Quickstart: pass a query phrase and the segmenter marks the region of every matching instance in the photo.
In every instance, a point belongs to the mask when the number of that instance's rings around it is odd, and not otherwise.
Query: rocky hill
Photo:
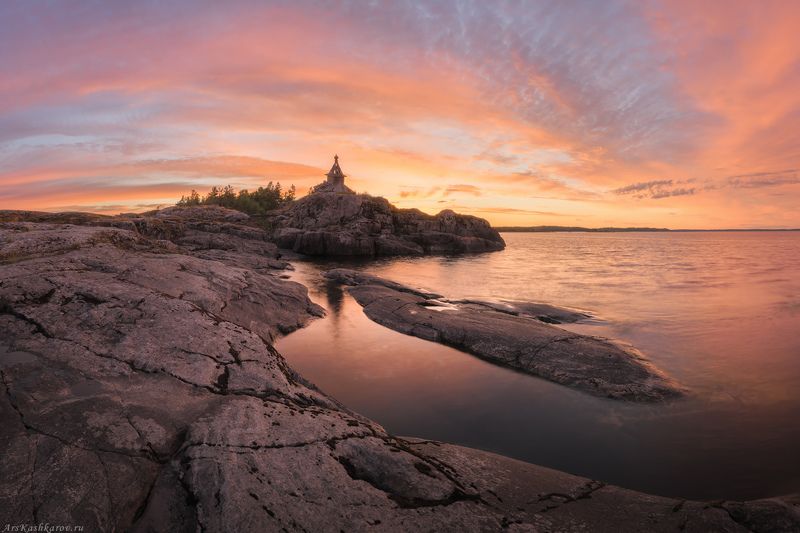
[[[436,215],[429,215],[415,209],[399,209],[383,198],[362,194],[328,192],[323,188],[285,207],[268,219],[274,228],[273,239],[280,247],[308,255],[353,256],[384,256],[468,253],[502,250],[506,245],[498,232],[492,228],[486,220],[445,210]]]

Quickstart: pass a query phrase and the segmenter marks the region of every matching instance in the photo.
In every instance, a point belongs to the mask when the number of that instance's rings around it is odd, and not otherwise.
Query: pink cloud
[[[697,225],[765,224],[780,210],[782,219],[800,221],[773,192],[777,187],[796,200],[796,189],[790,181],[751,187],[729,181],[731,176],[774,173],[800,167],[800,42],[800,8],[791,2],[755,4],[656,2],[639,5],[615,1],[579,7],[568,2],[541,2],[522,6],[464,2],[456,9],[444,2],[331,4],[302,1],[289,4],[182,2],[163,4],[115,3],[3,4],[0,8],[0,48],[14,52],[0,55],[0,202],[3,206],[120,205],[123,199],[143,205],[217,180],[253,183],[265,178],[311,186],[333,152],[342,155],[356,187],[429,207],[450,194],[464,198],[464,209],[494,217],[524,225],[559,209],[579,217],[640,217],[645,225],[665,225],[666,214],[648,209],[632,194],[612,194],[633,184],[662,183],[637,193],[694,217]],[[521,201],[548,203],[546,210],[518,205]],[[750,198],[745,208],[739,201],[746,188]]]

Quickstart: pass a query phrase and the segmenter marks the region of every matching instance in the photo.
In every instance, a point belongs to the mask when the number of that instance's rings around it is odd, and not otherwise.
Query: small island
[[[340,167],[338,154],[326,177],[326,181],[314,187],[308,195],[283,207],[266,219],[273,229],[272,238],[279,247],[312,256],[391,256],[488,252],[502,250],[506,244],[497,231],[485,220],[474,216],[457,214],[451,210],[445,210],[435,215],[428,215],[416,209],[399,209],[383,198],[356,193],[344,184],[346,176]]]

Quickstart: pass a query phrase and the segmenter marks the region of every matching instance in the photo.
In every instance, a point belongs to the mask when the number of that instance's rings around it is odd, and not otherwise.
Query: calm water
[[[278,348],[296,370],[348,406],[380,422],[393,434],[417,436],[467,445],[640,490],[689,498],[754,498],[800,491],[800,233],[738,233],[506,234],[507,250],[478,256],[396,259],[367,263],[297,262],[294,278],[310,287],[312,298],[328,309],[328,316],[279,341]],[[456,350],[394,332],[370,321],[351,297],[322,280],[318,272],[336,266],[357,268],[453,297],[508,297],[575,307],[593,312],[595,320],[568,329],[628,341],[693,392],[690,398],[665,405],[631,405],[597,398],[529,376],[495,366]]]

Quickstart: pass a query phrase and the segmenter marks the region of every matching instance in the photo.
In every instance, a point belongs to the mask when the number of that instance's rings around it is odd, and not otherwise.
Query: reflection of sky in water
[[[381,422],[390,432],[449,441],[496,452],[637,489],[678,496],[702,498],[758,497],[796,491],[800,478],[800,421],[796,418],[800,403],[800,275],[800,233],[658,233],[654,234],[507,234],[505,252],[466,257],[398,259],[348,264],[405,283],[434,290],[450,297],[486,297],[524,299],[590,310],[598,319],[568,328],[582,333],[607,336],[630,342],[694,393],[690,399],[662,406],[632,405],[599,399],[493,365],[446,347],[394,332],[371,322],[346,292],[320,279],[317,271],[342,263],[298,263],[295,278],[310,286],[312,297],[328,309],[329,316],[279,341],[278,348],[299,372],[353,409]]]

